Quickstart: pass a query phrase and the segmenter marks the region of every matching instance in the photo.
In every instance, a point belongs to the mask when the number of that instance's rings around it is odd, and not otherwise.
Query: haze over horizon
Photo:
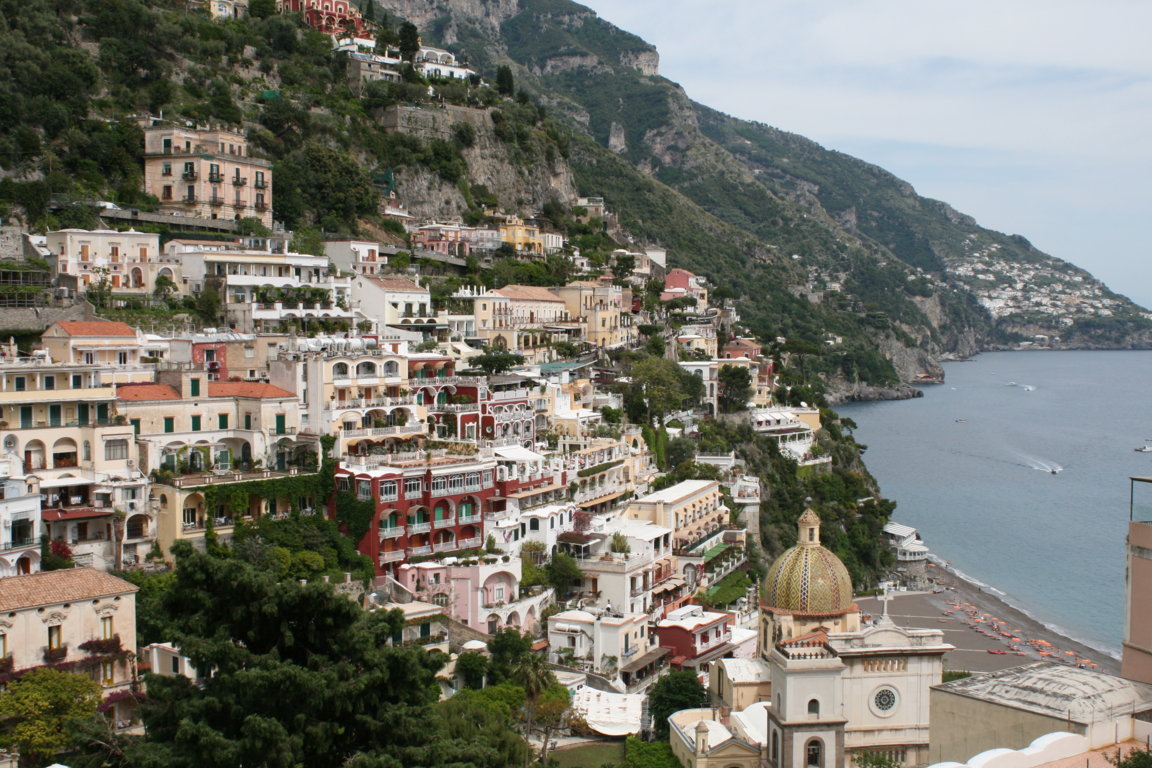
[[[1041,250],[1086,269],[1114,291],[1152,309],[1152,267],[1142,227],[1152,207],[1152,148],[1144,133],[1152,118],[1152,52],[1141,38],[1152,23],[1152,5],[1126,0],[1108,0],[1090,6],[1065,0],[1005,4],[980,0],[960,6],[903,0],[831,0],[819,4],[782,0],[750,4],[729,0],[581,0],[607,20],[658,47],[661,75],[682,85],[693,100],[729,114],[789,131],[880,166],[913,185],[919,194],[944,201],[989,228],[1026,237]]]

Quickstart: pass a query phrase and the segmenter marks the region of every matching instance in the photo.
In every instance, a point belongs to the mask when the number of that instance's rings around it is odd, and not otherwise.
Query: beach
[[[943,630],[945,641],[956,648],[944,656],[944,670],[981,672],[998,670],[1042,660],[1081,665],[1108,674],[1119,675],[1119,661],[1102,652],[1070,639],[1014,608],[993,593],[959,577],[950,570],[937,565],[937,592],[892,592],[887,614],[898,625],[910,628],[930,628]],[[878,618],[884,611],[883,602],[874,596],[856,600],[862,612]]]

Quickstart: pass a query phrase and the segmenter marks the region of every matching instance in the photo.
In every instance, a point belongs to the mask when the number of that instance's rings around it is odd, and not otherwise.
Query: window
[[[195,508],[189,507],[183,509],[182,523],[186,527],[194,527],[196,524],[197,517]]]
[[[372,497],[371,481],[367,480],[359,480],[357,483],[357,498],[363,500],[370,500]]]
[[[468,474],[466,478],[466,487],[470,490],[478,490],[480,487],[480,474],[476,472]]]
[[[114,638],[114,620],[112,616],[108,616],[106,617],[102,617],[100,621],[101,625],[101,637],[106,640]]]
[[[26,376],[15,376],[13,382],[14,380],[14,390],[18,392],[26,391]]]
[[[111,685],[113,682],[114,662],[110,661],[103,661],[101,664],[101,680],[104,685]]]
[[[454,493],[459,492],[463,486],[463,475],[452,475],[449,479],[449,492]]]
[[[887,712],[893,709],[896,703],[896,693],[890,688],[885,687],[876,692],[874,696],[874,704],[876,709],[882,712]]]
[[[48,648],[54,650],[61,648],[62,644],[62,631],[61,626],[57,625],[48,627]]]
[[[170,667],[172,675],[177,675],[181,674],[181,670],[180,657],[175,655],[171,657],[171,667]]]
[[[432,478],[431,487],[431,491],[435,494],[441,494],[445,492],[447,487],[447,478],[444,476],[437,476]]]
[[[199,415],[193,415],[191,418],[191,431],[200,431],[202,426],[202,417]]]
[[[141,431],[141,420],[138,418],[134,419],[130,419],[130,423],[133,429],[134,435],[139,435]]]
[[[200,396],[200,378],[191,378],[190,381],[190,394],[192,397],[196,397]]]
[[[504,600],[505,590],[503,586],[499,586],[495,588],[495,598],[494,598],[496,602],[503,602]]]
[[[811,717],[819,717],[820,709],[819,701],[816,699],[812,699],[808,702],[807,709],[808,715]]]
[[[409,498],[415,497],[420,495],[422,491],[422,480],[419,478],[408,478],[404,480],[405,496]]]
[[[78,374],[74,374],[71,378],[71,387],[74,389],[79,389],[83,388],[83,379],[82,375]]]
[[[251,412],[246,412],[244,415],[244,430],[252,430],[252,416]]]
[[[380,500],[394,500],[398,499],[398,482],[393,480],[394,481],[382,481],[380,484]]]
[[[3,633],[0,633],[0,660],[7,656],[7,635]]]
[[[55,375],[45,375],[43,381],[43,390],[55,390],[56,386]]]
[[[217,418],[218,424],[218,429],[224,430],[228,429],[229,415],[225,413],[220,413]]]
[[[129,448],[127,439],[117,439],[113,440],[109,440],[105,442],[105,460],[126,460],[129,456]]]
[[[822,768],[822,742],[818,739],[813,739],[806,744],[806,765],[812,768]]]
[[[538,518],[530,518],[529,529],[535,531],[540,529],[540,522]]]

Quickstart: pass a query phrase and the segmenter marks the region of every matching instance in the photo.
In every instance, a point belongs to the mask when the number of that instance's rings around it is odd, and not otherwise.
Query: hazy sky
[[[965,3],[912,0],[580,0],[609,21],[658,46],[662,75],[682,85],[694,100],[730,114],[789,130],[883,167],[912,184],[920,194],[945,201],[992,229],[1024,235],[1042,250],[1089,270],[1114,290],[1152,308],[1152,266],[1148,230],[1152,206],[1152,2],[1116,0],[969,0]]]

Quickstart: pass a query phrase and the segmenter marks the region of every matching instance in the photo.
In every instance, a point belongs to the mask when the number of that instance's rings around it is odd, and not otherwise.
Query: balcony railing
[[[224,198],[217,196],[211,196],[208,201],[210,205],[217,206],[224,204]]]
[[[219,183],[223,181],[224,177],[221,173],[215,172],[210,172],[208,178],[211,183]]]
[[[458,540],[457,545],[459,549],[471,549],[478,548],[482,542],[480,537],[475,537],[471,538]]]
[[[434,521],[434,528],[439,529],[453,527],[456,523],[454,518],[446,518],[442,519],[438,519]]]
[[[474,513],[469,515],[460,515],[457,519],[457,523],[461,525],[468,524],[473,524],[479,522],[481,515],[478,513]]]
[[[385,528],[380,529],[380,539],[391,539],[401,537],[404,533],[404,528],[399,526],[395,526],[397,527]]]
[[[259,211],[264,211],[268,209],[268,204],[264,202],[259,201],[254,204],[254,208]]]
[[[38,544],[37,538],[30,536],[27,537],[13,538],[9,543],[0,543],[0,551],[5,551],[31,546]]]
[[[428,545],[427,546],[413,547],[409,547],[408,552],[409,556],[420,556],[432,554],[432,546]]]
[[[247,177],[234,176],[231,181],[233,185],[238,186],[242,186],[247,184]]]
[[[378,560],[382,563],[396,562],[404,560],[406,556],[405,550],[396,550],[392,551],[381,552]]]
[[[409,535],[429,532],[433,525],[429,522],[421,522],[419,523],[409,523],[407,527]]]
[[[253,186],[257,189],[263,189],[267,188],[267,182],[263,179],[258,178],[255,182]]]
[[[187,170],[182,173],[182,177],[184,180],[193,181],[197,179],[199,174],[194,170]]]

